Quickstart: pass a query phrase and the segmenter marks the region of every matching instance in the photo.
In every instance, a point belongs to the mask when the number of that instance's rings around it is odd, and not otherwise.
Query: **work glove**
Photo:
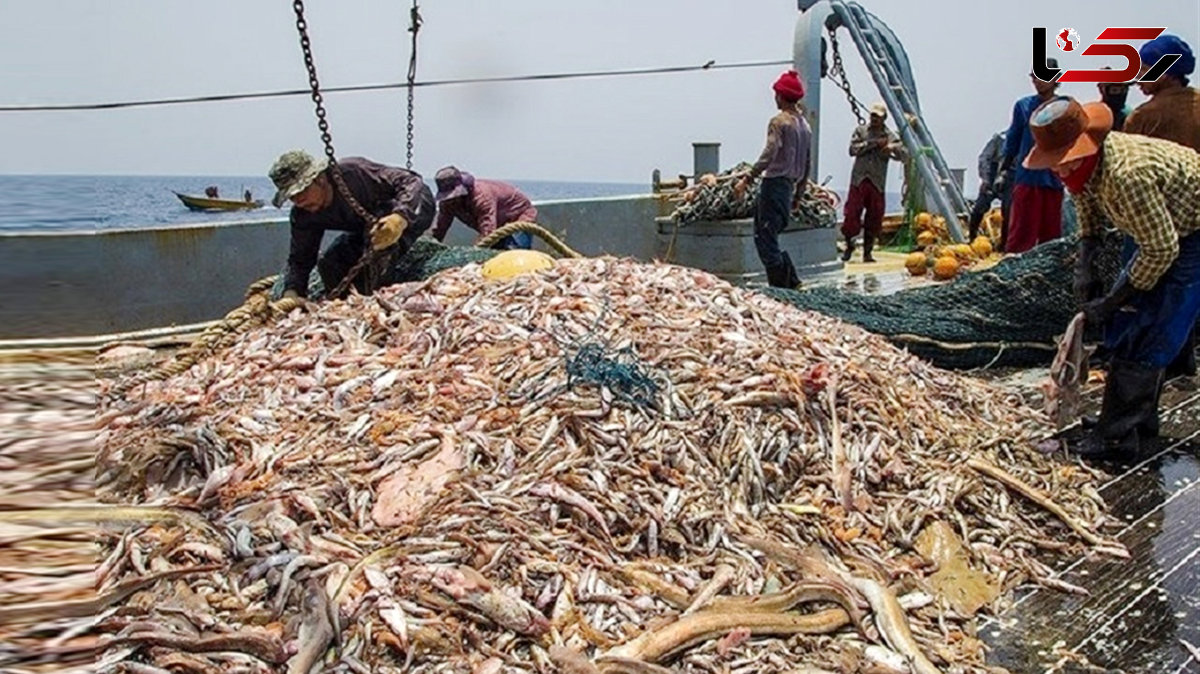
[[[1073,290],[1076,301],[1081,305],[1099,297],[1103,291],[1103,283],[1096,277],[1095,258],[1102,242],[1100,236],[1087,236],[1080,238],[1077,249],[1077,257],[1074,269]]]
[[[1118,310],[1135,300],[1142,293],[1128,282],[1127,277],[1121,276],[1108,295],[1085,303],[1082,308],[1087,323],[1091,325],[1104,325],[1113,317]]]
[[[294,289],[288,289],[283,292],[282,298],[287,299],[302,299],[299,293]]]
[[[401,237],[408,225],[407,221],[400,214],[392,213],[377,220],[370,233],[372,249],[377,251],[385,249],[395,244]]]

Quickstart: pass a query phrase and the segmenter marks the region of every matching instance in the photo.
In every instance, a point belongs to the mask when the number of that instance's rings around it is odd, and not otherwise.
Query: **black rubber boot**
[[[847,236],[844,238],[846,243],[844,252],[842,254],[841,258],[843,262],[847,262],[850,260],[855,248],[853,237]]]
[[[863,239],[863,263],[872,263],[876,261],[872,254],[875,241],[875,236],[871,233],[865,231]]]
[[[795,267],[787,252],[782,253],[784,262],[781,274],[782,287],[790,289],[795,289],[801,284]]]
[[[1100,416],[1088,438],[1079,446],[1075,448],[1075,453],[1086,458],[1133,459],[1138,453],[1141,439],[1158,433],[1158,400],[1160,395],[1163,370],[1124,360],[1114,360],[1111,364],[1105,389]]]
[[[1195,376],[1197,372],[1196,351],[1196,331],[1194,328],[1189,334],[1179,353],[1166,369],[1164,378],[1168,380],[1182,376]]]

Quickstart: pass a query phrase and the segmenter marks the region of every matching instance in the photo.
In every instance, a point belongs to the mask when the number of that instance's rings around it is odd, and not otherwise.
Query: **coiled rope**
[[[198,338],[168,361],[156,367],[119,382],[114,386],[113,393],[122,394],[136,387],[155,381],[159,381],[185,372],[206,356],[228,347],[238,336],[255,327],[266,324],[305,305],[305,299],[289,297],[270,302],[271,289],[277,277],[269,276],[254,282],[247,289],[245,302],[205,329]]]

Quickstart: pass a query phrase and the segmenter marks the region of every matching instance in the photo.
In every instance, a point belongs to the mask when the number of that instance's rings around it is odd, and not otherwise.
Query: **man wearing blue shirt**
[[[1012,184],[1008,232],[1005,243],[1005,251],[1009,253],[1022,253],[1040,244],[1061,237],[1063,189],[1060,181],[1051,170],[1031,170],[1023,166],[1023,161],[1035,144],[1029,125],[1032,112],[1044,102],[1054,98],[1058,83],[1044,82],[1031,73],[1030,77],[1036,93],[1018,100],[1014,106],[1011,123],[1007,133],[999,172],[994,185],[995,193],[1003,194],[1004,188]],[[1056,60],[1052,58],[1046,61],[1051,68],[1059,68]]]

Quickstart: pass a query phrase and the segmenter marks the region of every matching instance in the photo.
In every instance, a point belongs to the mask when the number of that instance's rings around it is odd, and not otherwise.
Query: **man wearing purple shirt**
[[[528,198],[515,187],[501,181],[478,179],[469,173],[451,166],[439,170],[436,174],[438,213],[433,235],[439,242],[444,239],[454,219],[459,220],[479,233],[479,238],[486,237],[500,227],[513,222],[536,222],[537,212]],[[503,239],[494,245],[494,249],[531,249],[533,239],[528,233],[518,232]]]

